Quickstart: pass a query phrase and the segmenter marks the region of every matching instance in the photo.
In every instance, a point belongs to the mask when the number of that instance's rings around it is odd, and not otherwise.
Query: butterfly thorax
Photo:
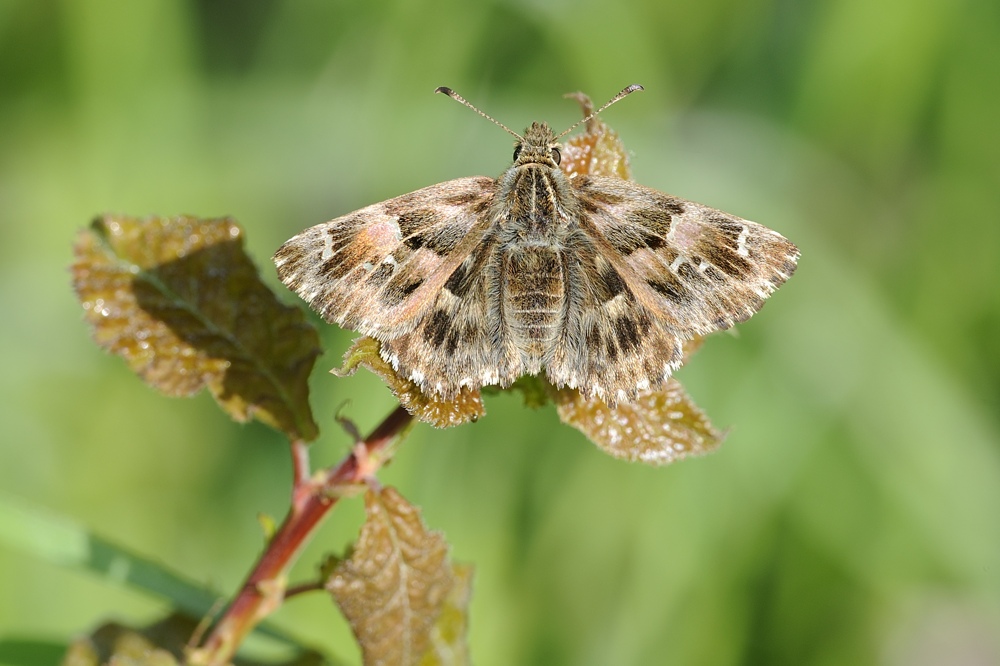
[[[573,217],[578,203],[567,177],[558,167],[561,157],[560,148],[547,124],[536,122],[526,129],[524,137],[515,147],[514,162],[498,179],[496,196],[494,200],[494,214],[502,229],[513,229],[522,239],[538,241],[552,238],[558,232],[557,228]]]

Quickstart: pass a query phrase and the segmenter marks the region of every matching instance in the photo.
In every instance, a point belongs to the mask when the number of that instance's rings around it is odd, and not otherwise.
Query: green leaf
[[[108,215],[98,218],[78,236],[72,270],[74,286],[98,344],[123,358],[148,384],[171,396],[190,396],[206,386],[223,409],[235,420],[243,422],[253,417],[285,432],[292,439],[313,440],[318,433],[309,408],[307,380],[319,352],[317,335],[299,309],[282,305],[260,280],[255,267],[243,250],[242,229],[229,218],[212,219],[151,217],[146,219]]]
[[[68,569],[77,569],[119,586],[125,586],[166,599],[174,608],[194,617],[201,617],[212,611],[221,597],[216,592],[182,577],[155,561],[136,554],[114,543],[95,535],[85,527],[73,520],[24,503],[0,496],[0,542],[24,552],[34,557]],[[262,635],[275,639],[286,645],[299,646],[288,634],[266,625],[258,625],[256,631]]]
[[[197,616],[207,613],[218,600],[218,595],[167,570],[160,564],[132,553],[117,545],[94,535],[86,528],[73,520],[5,498],[0,497],[0,540],[33,556],[63,567],[80,569],[92,574],[157,595],[169,600],[175,607]]]
[[[62,642],[28,639],[7,638],[0,639],[0,664],[7,666],[46,666],[50,664],[58,663],[67,650],[66,640]]]

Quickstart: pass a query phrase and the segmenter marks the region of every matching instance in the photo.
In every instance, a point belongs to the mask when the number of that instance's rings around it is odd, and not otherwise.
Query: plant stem
[[[281,605],[287,584],[287,572],[318,525],[339,498],[338,488],[363,483],[388,457],[373,455],[385,449],[413,419],[401,405],[391,413],[335,467],[328,468],[319,478],[310,477],[307,445],[300,441],[292,442],[293,474],[292,504],[288,514],[260,557],[236,596],[201,646],[188,654],[189,663],[210,666],[220,666],[230,662],[242,642],[257,624]]]

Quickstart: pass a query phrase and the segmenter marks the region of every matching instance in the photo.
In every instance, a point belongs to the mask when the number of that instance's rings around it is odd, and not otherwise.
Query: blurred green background
[[[69,285],[72,237],[95,213],[234,215],[246,229],[250,253],[275,287],[271,252],[297,231],[377,201],[458,176],[499,174],[509,163],[511,137],[432,90],[446,84],[516,130],[537,119],[562,129],[578,118],[577,106],[560,95],[580,89],[601,102],[634,81],[647,88],[603,114],[631,151],[638,182],[765,223],[801,245],[800,271],[738,335],[715,335],[679,376],[716,425],[733,429],[719,453],[658,470],[611,460],[548,410],[526,411],[512,395],[493,398],[481,422],[443,432],[420,425],[381,478],[399,488],[452,543],[454,558],[476,564],[471,641],[476,664],[1000,664],[1000,5],[992,1],[891,0],[416,3],[0,0],[0,497],[47,508],[229,595],[262,548],[258,512],[282,517],[291,480],[283,440],[262,425],[231,425],[206,395],[185,401],[162,398],[92,343]],[[0,542],[0,641],[63,641],[109,618],[146,623],[166,611],[164,603],[119,585],[55,566]],[[334,463],[349,444],[332,419],[340,406],[367,431],[393,407],[392,398],[373,376],[330,377],[352,335],[325,325],[312,402],[324,434],[314,448],[318,463]],[[274,617],[280,627],[351,664],[359,659],[344,621],[317,595],[291,602]],[[357,532],[361,507],[355,502],[334,512],[294,573],[305,579],[324,552],[340,550]]]

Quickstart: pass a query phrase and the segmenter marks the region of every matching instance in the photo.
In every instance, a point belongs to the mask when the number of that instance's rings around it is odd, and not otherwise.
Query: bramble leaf
[[[556,395],[557,410],[562,421],[577,428],[599,447],[616,458],[656,465],[667,464],[688,456],[708,453],[720,444],[725,435],[713,428],[701,410],[692,402],[677,379],[671,378],[658,390],[640,393],[634,401],[620,404],[613,408],[596,398],[586,399],[576,390],[562,389]]]
[[[380,344],[377,340],[366,337],[356,339],[344,357],[344,366],[331,371],[338,376],[351,376],[360,365],[378,376],[385,382],[403,407],[419,420],[440,428],[450,427],[477,420],[486,413],[478,390],[463,388],[453,400],[447,402],[436,396],[421,392],[418,385],[408,379],[397,374],[390,364],[379,355]]]
[[[80,232],[74,247],[73,284],[98,345],[124,358],[132,369],[149,384],[169,396],[190,396],[206,386],[224,411],[241,423],[253,417],[285,432],[292,439],[313,440],[318,433],[309,408],[307,380],[319,351],[317,333],[306,321],[301,310],[281,304],[259,278],[255,266],[243,250],[242,229],[229,218],[162,217],[138,218],[107,215],[96,218],[89,229]]]
[[[382,664],[417,665],[431,644],[431,637],[456,579],[448,558],[448,546],[441,534],[426,530],[417,508],[410,504],[394,489],[387,487],[380,490],[370,489],[366,494],[366,520],[350,558],[339,563],[326,585],[348,620],[361,648],[365,665]]]
[[[523,393],[526,406],[537,408],[554,401],[561,420],[581,431],[600,448],[618,458],[655,465],[664,465],[688,456],[704,454],[714,450],[726,435],[714,429],[703,413],[688,396],[679,382],[672,377],[659,389],[640,392],[633,402],[620,403],[613,407],[596,398],[587,399],[576,389],[557,389],[542,376],[525,376],[516,381],[509,389]],[[685,342],[684,355],[685,361],[699,348],[704,338],[699,337]]]
[[[468,614],[471,595],[473,566],[457,564],[453,566],[454,584],[447,598],[443,609],[431,633],[431,645],[420,661],[418,666],[468,666],[471,662],[468,643]]]

